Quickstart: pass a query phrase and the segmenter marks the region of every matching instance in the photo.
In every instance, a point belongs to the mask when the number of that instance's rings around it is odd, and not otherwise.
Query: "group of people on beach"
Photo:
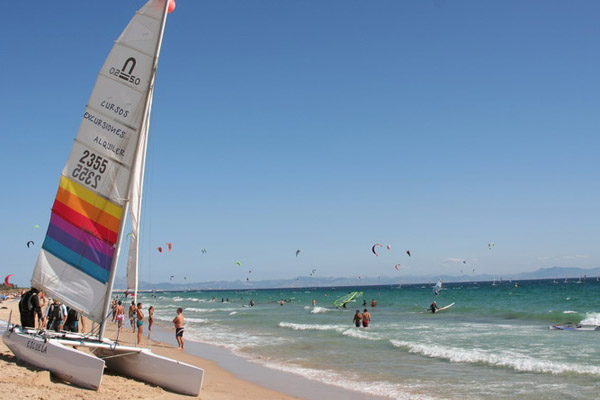
[[[19,304],[19,309],[21,326],[25,327],[49,330],[60,331],[79,332],[80,328],[85,331],[85,324],[83,316],[76,310],[60,303],[58,299],[52,299],[46,298],[45,294],[36,288],[32,288],[22,292]]]
[[[134,299],[129,307],[128,315],[133,334],[137,331],[137,344],[140,345],[143,335],[143,328],[145,316],[143,310],[143,305],[140,301],[136,304]],[[175,328],[175,334],[178,345],[178,349],[183,349],[184,345],[183,335],[184,327],[184,322],[183,309],[178,307],[176,316],[173,320]],[[121,300],[115,298],[112,304],[113,315],[112,322],[117,323],[119,331],[122,328],[125,317],[125,311]],[[148,339],[151,340],[152,328],[154,321],[154,307],[149,305],[148,312]]]

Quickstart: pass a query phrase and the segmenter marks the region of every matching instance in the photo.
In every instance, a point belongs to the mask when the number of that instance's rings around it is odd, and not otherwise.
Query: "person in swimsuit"
[[[143,335],[143,322],[144,316],[142,310],[142,303],[138,303],[137,305],[136,314],[137,337],[137,342],[138,346],[141,342],[141,339]]]
[[[115,318],[119,330],[122,328],[125,316],[124,308],[121,301],[119,300],[115,309],[116,316]]]
[[[136,328],[136,314],[137,316],[135,301],[132,301],[130,306],[129,309],[129,315],[130,323],[132,328],[132,332],[134,332],[135,334]]]
[[[176,339],[178,343],[178,349],[183,350],[184,346],[184,341],[183,337],[184,329],[184,321],[183,310],[181,307],[177,309],[177,315],[173,320],[173,321],[175,328],[175,333]]]
[[[361,321],[363,317],[362,315],[361,315],[359,310],[356,310],[356,312],[354,316],[353,322],[354,322],[356,327],[360,327],[361,325]]]
[[[148,328],[148,333],[149,331],[148,338],[150,339],[152,331],[152,327],[154,319],[153,320],[154,307],[152,306],[150,306],[148,310],[149,315],[148,318],[148,323],[149,321]]]
[[[371,319],[371,315],[366,308],[365,308],[362,315],[362,326],[366,328],[368,327]]]

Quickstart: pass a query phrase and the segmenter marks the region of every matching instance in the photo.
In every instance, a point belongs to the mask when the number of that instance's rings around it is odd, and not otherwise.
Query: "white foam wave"
[[[365,394],[391,398],[399,400],[434,400],[435,398],[421,394],[411,393],[407,392],[404,386],[398,385],[383,381],[371,381],[367,383],[359,377],[353,374],[345,372],[344,375],[334,371],[309,368],[293,365],[261,360],[251,360],[269,368],[294,374],[316,381],[349,390]]]
[[[575,314],[578,312],[576,311],[566,310],[568,311],[563,311],[563,314]]]
[[[363,329],[351,328],[344,331],[343,334],[345,336],[351,337],[359,339],[363,339],[375,341],[380,339],[379,335],[369,332]]]
[[[224,312],[240,311],[240,308],[227,307],[225,308],[201,308],[191,307],[187,307],[186,306],[185,311],[199,312],[203,313]]]
[[[321,307],[315,306],[315,308],[314,306],[310,312],[314,314],[320,313],[324,313],[332,311],[334,311],[334,310],[323,307]]]
[[[600,326],[600,313],[586,313],[586,318],[580,322],[582,323],[580,324],[587,325],[596,325]]]
[[[186,317],[185,320],[187,322],[203,323],[207,323],[210,321],[207,319],[200,318]]]
[[[233,311],[228,314],[230,315],[234,315],[238,313],[237,311]]]
[[[354,328],[348,328],[347,326],[339,325],[330,325],[308,324],[300,324],[284,322],[280,322],[278,326],[285,328],[290,328],[297,331],[334,331],[342,334],[342,335],[359,339],[373,340],[373,341],[382,339],[375,333],[369,332],[364,329]]]
[[[400,348],[406,348],[409,352],[422,355],[433,358],[445,359],[452,362],[463,363],[484,363],[490,365],[511,368],[518,371],[527,372],[559,374],[564,373],[574,373],[595,375],[600,376],[600,367],[594,366],[585,366],[576,364],[537,359],[525,355],[507,351],[498,352],[497,350],[470,349],[466,349],[430,344],[418,344],[404,341],[390,340],[391,344]]]
[[[294,330],[300,331],[313,330],[322,331],[326,331],[330,330],[335,331],[342,333],[343,331],[347,329],[347,326],[339,325],[330,325],[308,324],[301,324],[284,322],[280,322],[278,326],[285,328],[290,328]]]
[[[216,324],[209,324],[190,325],[186,330],[186,340],[195,341],[229,349],[237,353],[244,349],[256,347],[262,347],[270,345],[285,345],[289,340],[288,338],[272,336],[273,335],[256,335],[246,332],[239,332],[231,330],[224,330],[223,326]]]

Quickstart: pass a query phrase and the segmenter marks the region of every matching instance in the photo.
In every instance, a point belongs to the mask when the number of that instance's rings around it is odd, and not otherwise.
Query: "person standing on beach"
[[[124,320],[124,307],[121,302],[120,299],[117,303],[116,310],[115,308],[116,315],[115,319],[117,323],[118,329],[119,330],[122,328]]]
[[[62,330],[67,316],[67,310],[65,305],[60,303],[58,299],[53,299],[53,303],[47,308],[46,313],[43,324],[48,330],[52,330],[57,331]]]
[[[137,342],[138,346],[141,342],[141,339],[143,335],[143,322],[144,316],[142,310],[142,303],[137,303],[136,316],[137,337]]]
[[[353,322],[354,322],[356,327],[360,327],[361,325],[361,321],[363,317],[362,315],[361,315],[359,310],[356,310],[356,312],[354,316]]]
[[[175,333],[176,339],[178,343],[178,349],[183,350],[184,346],[184,341],[183,337],[184,329],[184,321],[183,310],[181,307],[177,309],[177,315],[173,320],[173,321],[175,328]]]
[[[362,315],[362,326],[366,329],[369,325],[371,319],[371,315],[366,308],[365,308]]]
[[[42,316],[42,312],[38,295],[39,292],[37,288],[32,288],[23,294],[19,303],[20,318],[22,327],[36,328],[36,315],[41,320]],[[42,326],[40,322],[40,329]]]
[[[136,328],[136,319],[137,309],[135,303],[135,301],[132,301],[130,306],[129,309],[129,317],[132,330],[135,334]]]
[[[83,316],[79,312],[73,308],[67,307],[67,315],[63,327],[64,330],[70,332],[79,332],[79,326],[80,326],[79,322],[81,322],[81,331],[84,332],[85,330],[85,325]]]
[[[149,316],[148,315],[148,320],[149,324],[148,325],[148,330],[149,334],[148,335],[148,339],[152,338],[151,337],[153,321],[154,321],[153,315],[154,313],[154,307],[152,306],[150,306],[148,310]]]
[[[116,312],[117,304],[117,299],[113,299],[111,304],[112,316],[112,321],[113,323],[116,322]]]

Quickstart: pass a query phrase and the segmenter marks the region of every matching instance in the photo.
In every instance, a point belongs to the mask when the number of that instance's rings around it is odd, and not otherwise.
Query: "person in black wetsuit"
[[[36,327],[35,323],[36,317],[37,314],[38,319],[42,319],[42,311],[40,305],[40,301],[38,295],[39,291],[35,288],[32,288],[23,295],[19,304],[20,317],[21,321],[21,326],[34,328]]]
[[[432,311],[430,312],[435,313],[438,309],[439,308],[436,303],[437,302],[433,301],[428,310],[428,311]]]

